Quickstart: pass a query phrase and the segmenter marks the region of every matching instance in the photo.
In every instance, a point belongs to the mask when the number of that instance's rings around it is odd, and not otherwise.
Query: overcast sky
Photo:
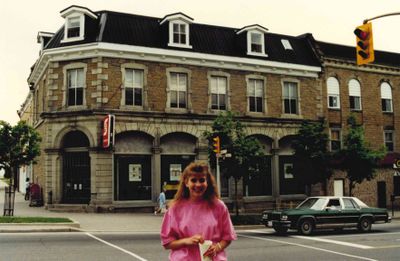
[[[1,0],[1,8],[0,23],[1,27],[0,52],[0,120],[4,120],[14,125],[19,119],[16,112],[24,101],[28,93],[28,87],[27,80],[31,67],[38,58],[39,52],[39,44],[35,41],[38,31],[55,32],[62,26],[64,21],[59,12],[73,4],[86,7],[93,11],[108,10],[157,17],[161,18],[170,13],[182,12],[193,18],[195,23],[210,24],[238,28],[253,24],[258,24],[269,29],[269,32],[296,36],[305,33],[312,33],[317,40],[352,46],[355,44],[354,28],[362,23],[364,19],[388,13],[400,12],[400,0],[253,0],[78,0],[73,1],[65,0]],[[400,15],[376,19],[373,23],[375,49],[400,53],[400,35],[399,31]]]

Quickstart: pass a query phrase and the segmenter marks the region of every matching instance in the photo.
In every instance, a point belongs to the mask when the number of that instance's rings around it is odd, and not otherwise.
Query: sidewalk
[[[45,207],[29,207],[29,202],[24,200],[24,195],[16,191],[15,197],[14,216],[43,217],[66,217],[78,223],[80,227],[78,230],[90,232],[97,232],[101,231],[106,232],[159,232],[161,227],[162,218],[161,214],[156,216],[152,213],[89,213],[51,212],[43,208]],[[0,224],[0,232],[38,232],[53,231],[57,232],[66,231],[73,231],[77,228],[72,228],[68,225],[60,225],[48,224],[31,226],[33,225],[19,225]],[[0,205],[1,215],[3,215],[4,203],[4,187],[8,185],[0,180]]]
[[[162,218],[161,214],[156,216],[151,213],[91,213],[51,212],[41,207],[29,207],[29,201],[24,201],[24,195],[16,191],[15,197],[14,216],[41,217],[65,217],[73,220],[76,224],[40,224],[30,225],[0,224],[0,233],[13,232],[50,232],[48,231],[59,232],[82,231],[89,232],[159,232],[161,227]],[[0,180],[0,211],[2,216],[4,207],[4,187],[7,186],[4,182]],[[265,228],[263,225],[256,225],[254,226],[235,226],[235,229]],[[400,219],[400,211],[395,211],[393,219]],[[391,209],[388,209],[389,215],[392,215]]]

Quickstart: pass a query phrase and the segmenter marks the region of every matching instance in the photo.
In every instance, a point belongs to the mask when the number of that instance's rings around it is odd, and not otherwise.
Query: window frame
[[[342,147],[342,133],[341,128],[330,128],[329,135],[329,141],[330,151],[339,151]],[[333,140],[333,132],[338,132],[338,138],[337,140]],[[339,147],[338,149],[334,149],[333,146],[334,148],[333,144],[334,142],[338,143]]]
[[[349,94],[349,107],[351,111],[362,111],[361,86],[360,82],[356,79],[351,79],[348,84]],[[354,85],[350,84],[353,82],[357,85]],[[356,105],[360,106],[357,109]]]
[[[218,113],[222,111],[226,111],[230,109],[230,103],[229,105],[230,97],[230,87],[229,89],[230,81],[230,75],[227,73],[216,71],[212,71],[207,74],[209,89],[208,87],[209,103],[208,108],[210,112],[214,112]],[[213,104],[212,97],[213,93],[212,88],[212,80],[213,78],[217,78],[217,79],[221,78],[225,78],[226,85],[225,88],[225,109],[215,108],[213,108]]]
[[[133,63],[126,63],[121,65],[121,76],[122,74],[121,83],[121,96],[120,109],[135,110],[147,110],[148,108],[148,103],[147,99],[148,95],[148,86],[147,82],[148,70],[147,66],[141,64]],[[125,84],[126,70],[141,71],[142,71],[142,105],[127,105],[126,102],[126,88]]]
[[[188,23],[182,20],[176,19],[178,20],[170,20],[169,23],[169,41],[168,46],[174,47],[191,48],[192,48],[189,41],[190,41],[190,23]],[[180,29],[183,24],[185,27],[185,43],[180,43],[174,42],[174,33],[175,35],[174,29],[174,25],[178,25],[178,29],[179,27]],[[181,31],[180,33],[179,31],[179,35],[182,35]],[[181,38],[180,36],[179,39]]]
[[[255,30],[251,30],[247,31],[247,55],[250,55],[267,57],[266,53],[265,52],[265,37],[264,33],[259,30],[253,29]],[[260,41],[261,48],[260,52],[253,51],[252,48],[253,43],[252,40],[252,35],[256,35],[260,36]]]
[[[393,100],[392,89],[391,85],[387,82],[382,82],[380,85],[380,87],[382,110],[383,113],[393,113]],[[387,108],[387,102],[389,102],[389,108]],[[386,89],[386,90],[384,89],[385,87]]]
[[[88,64],[79,62],[80,63],[72,63],[64,66],[63,68],[64,82],[62,90],[63,90],[63,104],[67,110],[86,109],[87,107],[86,99],[87,79],[87,65]],[[72,70],[76,70],[78,69],[82,69],[83,71],[83,76],[82,97],[82,104],[76,105],[69,105],[68,102],[69,96],[68,98],[69,93],[68,78],[68,71]]]
[[[65,17],[64,33],[64,37],[61,41],[61,43],[76,41],[79,41],[84,39],[85,25],[85,17],[83,13],[73,13]],[[69,25],[69,21],[72,19],[79,19],[79,35],[74,37],[68,37]]]
[[[300,116],[301,114],[300,107],[301,109],[300,102],[300,86],[299,81],[287,80],[283,80],[282,83],[282,111],[284,115],[296,116]],[[286,84],[294,84],[296,85],[297,95],[296,99],[293,99],[292,96],[291,97],[289,92],[289,97],[285,97],[285,90]],[[291,100],[295,100],[296,102],[296,113],[288,112],[286,110],[285,101],[288,100],[289,100],[289,105],[291,105]]]
[[[335,77],[328,77],[327,81],[326,79],[327,91],[327,100],[328,108],[331,109],[340,109],[340,85],[338,79]],[[331,105],[331,98],[336,98],[336,106]],[[332,81],[333,80],[336,82],[332,83]],[[331,86],[334,85],[336,86]],[[337,87],[336,85],[337,83]]]
[[[395,150],[395,142],[394,131],[392,130],[384,130],[383,136],[384,141],[384,145],[387,151],[390,152],[394,152]],[[391,136],[391,141],[389,140],[387,140],[387,135],[385,134],[390,134]],[[389,148],[388,144],[391,144],[391,149],[389,149]]]
[[[169,112],[179,112],[183,113],[192,112],[191,95],[191,71],[185,68],[175,67],[170,67],[172,68],[167,68],[166,72],[167,74],[167,92],[166,111]],[[186,102],[186,106],[184,107],[171,107],[171,92],[173,91],[171,82],[172,80],[172,74],[185,74],[186,76],[186,92],[185,96]],[[177,98],[178,98],[179,101],[179,95]],[[179,103],[178,101],[177,106]]]

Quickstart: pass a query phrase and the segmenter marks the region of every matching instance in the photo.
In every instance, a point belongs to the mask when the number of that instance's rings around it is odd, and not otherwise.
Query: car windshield
[[[309,209],[320,210],[326,205],[327,199],[325,198],[308,198],[297,206],[297,209]]]
[[[368,208],[368,205],[367,205],[359,199],[354,197],[355,198],[353,198],[356,203],[357,203],[360,208]]]

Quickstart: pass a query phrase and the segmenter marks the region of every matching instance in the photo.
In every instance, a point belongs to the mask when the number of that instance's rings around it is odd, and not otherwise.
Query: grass
[[[0,223],[48,223],[72,223],[72,221],[71,220],[67,218],[49,217],[23,217],[7,216],[3,216],[1,217],[0,218]]]

